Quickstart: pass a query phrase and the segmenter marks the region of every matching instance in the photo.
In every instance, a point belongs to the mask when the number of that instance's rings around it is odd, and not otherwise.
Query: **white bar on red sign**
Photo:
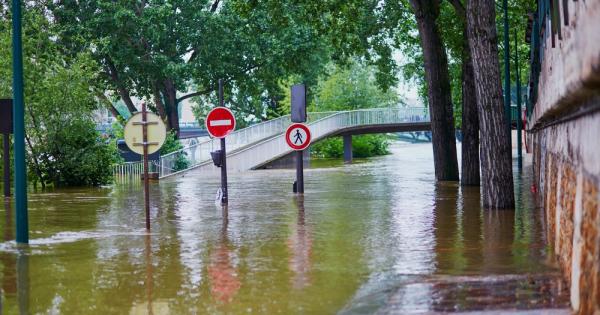
[[[209,121],[209,126],[227,126],[232,125],[232,124],[231,120],[227,119],[228,120],[213,120]]]

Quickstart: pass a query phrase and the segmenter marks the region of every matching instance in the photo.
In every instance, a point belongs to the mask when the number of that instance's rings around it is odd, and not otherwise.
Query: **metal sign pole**
[[[10,139],[9,134],[4,133],[3,136],[3,164],[4,192],[4,196],[6,197],[10,197],[10,159],[9,155],[10,147]]]
[[[143,139],[143,156],[144,178],[144,198],[145,208],[146,228],[149,232],[150,228],[150,218],[149,195],[149,186],[148,153],[148,145],[147,114],[146,105],[144,102],[142,105],[142,117]]]
[[[24,111],[23,79],[22,40],[21,15],[21,0],[12,0],[12,21],[13,31],[12,35],[13,69],[13,91],[14,143],[15,201],[16,223],[16,243],[28,243],[29,239],[28,232],[27,186],[25,151],[25,134]]]
[[[522,119],[521,114],[522,116],[521,92],[520,71],[519,56],[518,52],[517,33],[516,28],[514,32],[515,34],[514,38],[515,42],[515,59],[516,81],[516,88],[517,96],[516,94],[517,108],[516,126],[517,130],[517,152],[518,166],[519,170],[522,169]]]
[[[228,186],[227,179],[226,156],[226,145],[225,138],[221,138],[220,141],[222,162],[221,165],[221,189],[222,193],[221,204],[228,204]],[[219,78],[219,106],[222,107],[224,106],[223,91],[223,80]]]
[[[511,135],[512,131],[511,123],[512,125],[511,116],[511,89],[510,82],[511,84],[510,71],[510,52],[508,16],[508,7],[507,0],[503,0],[502,2],[504,30],[504,64],[505,68],[504,87],[504,104],[505,108],[506,130],[508,138],[510,143],[512,143]]]
[[[299,150],[301,151],[295,151],[297,152],[296,163],[297,168],[296,173],[296,187],[297,193],[302,194],[304,193],[304,189],[303,168],[303,154],[304,150]]]

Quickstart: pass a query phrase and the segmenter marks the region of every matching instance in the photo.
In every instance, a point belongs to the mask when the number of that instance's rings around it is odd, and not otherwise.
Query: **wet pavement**
[[[226,209],[214,204],[214,194],[219,185],[219,177],[205,177],[193,172],[152,185],[152,233],[144,231],[143,201],[139,182],[94,189],[72,189],[30,193],[31,246],[19,249],[13,242],[13,216],[8,203],[0,213],[0,224],[5,242],[0,244],[0,271],[2,314],[222,314],[238,313],[283,314],[358,314],[371,313],[392,314],[462,312],[537,314],[568,314],[568,292],[551,257],[544,237],[543,214],[530,197],[530,167],[526,166],[522,174],[516,173],[517,210],[513,211],[483,211],[479,203],[479,188],[460,187],[457,183],[435,183],[430,144],[395,144],[390,155],[350,165],[313,162],[313,168],[306,171],[306,195],[298,198],[291,193],[295,170],[267,170],[230,174],[230,204]]]

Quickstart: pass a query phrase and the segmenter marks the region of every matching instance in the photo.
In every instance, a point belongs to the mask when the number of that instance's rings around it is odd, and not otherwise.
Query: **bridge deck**
[[[414,131],[430,130],[429,116],[427,108],[417,107],[404,107],[406,108],[378,109],[317,113],[310,114],[311,119],[308,124],[311,130],[314,142],[328,137],[347,134],[384,133],[391,132]],[[227,166],[229,171],[242,171],[252,169],[286,155],[292,151],[287,145],[283,135],[287,126],[291,123],[288,115],[276,119],[236,131],[227,137]],[[218,149],[220,145],[218,139],[213,139],[161,157],[160,168],[160,177],[163,178],[183,173],[193,169],[204,172],[215,172],[219,171],[212,163],[210,152]]]

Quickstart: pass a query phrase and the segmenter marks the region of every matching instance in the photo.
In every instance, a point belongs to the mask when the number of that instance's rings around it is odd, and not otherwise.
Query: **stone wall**
[[[528,124],[529,138],[533,145],[533,158],[539,198],[544,210],[548,241],[570,286],[572,307],[578,314],[600,314],[600,129],[600,0],[584,1],[560,1],[559,13],[569,15],[568,24],[562,19],[560,32],[554,39],[556,47],[552,47],[552,36],[545,36],[537,101]],[[551,29],[548,22],[545,29]]]

